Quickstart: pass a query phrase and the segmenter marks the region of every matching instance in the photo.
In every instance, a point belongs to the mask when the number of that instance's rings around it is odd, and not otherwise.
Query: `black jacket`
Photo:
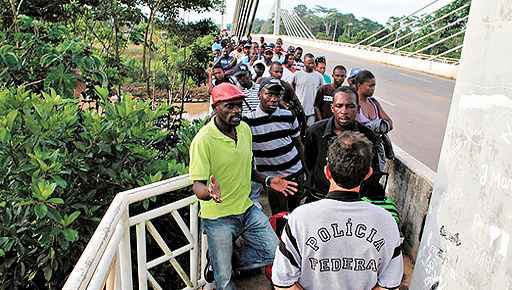
[[[324,168],[326,164],[327,150],[332,141],[336,135],[334,121],[334,117],[332,117],[315,123],[306,130],[305,139],[305,165],[309,173],[308,177],[307,186],[312,190],[323,195],[327,194],[329,187],[329,183],[324,174]],[[380,172],[379,167],[378,156],[375,154],[376,150],[375,146],[377,139],[376,135],[369,129],[356,121],[350,130],[362,133],[366,137],[374,144],[374,157],[372,161],[372,167],[375,172]]]

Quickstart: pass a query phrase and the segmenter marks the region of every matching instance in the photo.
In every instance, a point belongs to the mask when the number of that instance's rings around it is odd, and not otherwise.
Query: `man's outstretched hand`
[[[220,187],[215,177],[213,175],[211,176],[210,177],[210,184],[208,187],[208,189],[210,197],[212,197],[214,201],[218,203],[222,202],[221,198]]]
[[[285,196],[293,196],[298,190],[298,184],[294,182],[290,181],[288,181],[282,177],[280,176],[276,176],[271,179],[270,186],[274,191],[280,192]]]

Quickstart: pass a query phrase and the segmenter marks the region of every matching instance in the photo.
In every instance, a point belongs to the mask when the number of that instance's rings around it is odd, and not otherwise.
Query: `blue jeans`
[[[250,198],[253,202],[255,206],[256,206],[260,209],[262,209],[262,206],[260,202],[259,201],[260,195],[261,197],[261,192],[263,191],[263,187],[261,183],[255,182],[251,182],[251,191]]]
[[[241,236],[245,241],[245,246],[240,250],[239,265],[236,270],[244,270],[253,269],[265,266],[273,262],[276,249],[278,245],[278,239],[270,224],[266,215],[257,207],[253,205],[244,214],[224,217],[216,219],[202,219],[202,226],[207,235],[209,256],[212,262],[216,287],[217,290],[234,290],[235,287],[232,276],[232,272],[233,268],[232,263],[234,241]]]

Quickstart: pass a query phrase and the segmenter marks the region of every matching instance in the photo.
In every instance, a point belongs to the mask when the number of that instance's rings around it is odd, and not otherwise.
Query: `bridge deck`
[[[386,111],[392,117],[395,127],[390,135],[392,141],[433,170],[436,171],[447,122],[448,114],[455,83],[453,80],[427,74],[385,64],[372,62],[365,59],[334,52],[332,50],[309,47],[293,40],[285,39],[284,45],[302,46],[304,53],[312,53],[316,56],[325,56],[327,61],[327,72],[331,72],[335,65],[341,64],[347,68],[356,67],[370,70],[376,77],[377,84],[375,94]],[[274,42],[275,38],[266,36],[267,42]]]

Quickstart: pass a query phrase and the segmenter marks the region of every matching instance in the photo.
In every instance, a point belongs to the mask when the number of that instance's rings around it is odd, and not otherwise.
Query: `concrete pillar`
[[[512,60],[509,55],[512,48],[512,0],[472,0],[470,14],[459,71],[450,110],[448,122],[428,214],[410,289],[447,289],[512,289],[512,212],[510,208],[512,201]]]
[[[280,0],[275,0],[274,20],[274,27],[273,34],[276,35],[280,35],[280,15],[281,11],[280,10],[281,5]]]

